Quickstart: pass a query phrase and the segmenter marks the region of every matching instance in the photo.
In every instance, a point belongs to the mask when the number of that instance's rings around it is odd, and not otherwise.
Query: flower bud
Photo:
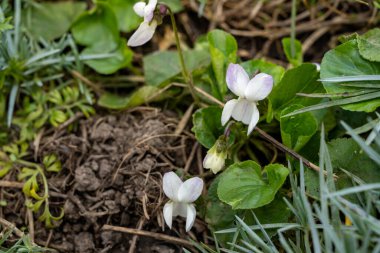
[[[227,145],[224,136],[223,136],[218,139],[214,145],[207,153],[203,161],[203,167],[207,169],[211,169],[214,174],[216,174],[221,170],[222,170],[225,164],[225,161],[227,157]]]

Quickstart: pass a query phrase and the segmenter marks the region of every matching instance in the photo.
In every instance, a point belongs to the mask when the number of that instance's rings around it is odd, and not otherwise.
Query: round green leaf
[[[35,2],[31,5],[28,5],[23,11],[23,18],[22,20],[26,27],[34,38],[39,38],[41,37],[47,40],[52,40],[58,38],[68,31],[70,27],[77,17],[86,10],[86,2],[63,1],[58,2],[45,2],[39,3]]]
[[[379,28],[375,28],[360,36],[358,36],[358,46],[361,56],[370,61],[373,61],[380,62],[380,53],[379,55],[380,49],[380,30]]]
[[[246,161],[244,162],[232,164],[223,174],[218,185],[218,195],[221,200],[232,206],[233,209],[251,209],[266,205],[274,199],[276,193],[283,184],[289,172],[287,168],[280,164],[272,164],[265,167],[264,170],[265,176],[263,176],[260,165],[252,161]]]
[[[215,142],[222,133],[223,135],[223,127],[221,124],[221,116],[222,112],[221,108],[214,106],[210,106],[212,107],[203,108],[196,111],[193,115],[193,126],[192,130],[195,134],[196,139],[200,143],[205,147],[209,149],[213,146]]]
[[[97,1],[97,5],[92,9],[83,13],[74,23],[71,29],[73,36],[77,43],[85,46],[101,48],[106,52],[117,48],[119,44],[120,39],[117,19],[113,11],[108,4],[103,2]]]
[[[85,61],[86,64],[96,71],[101,74],[110,74],[114,73],[120,69],[125,67],[129,65],[132,61],[133,53],[127,46],[125,40],[120,40],[119,47],[114,50],[108,52],[102,47],[95,46],[93,47],[88,47],[82,51],[81,55],[92,55],[106,53],[112,53],[113,56],[106,58]]]
[[[368,61],[361,56],[359,52],[356,40],[351,40],[326,53],[321,64],[321,78],[337,77],[342,76],[371,75],[380,75],[380,63]],[[373,99],[367,100],[364,101],[342,106],[343,109],[354,111],[358,111],[373,112],[380,104],[380,98]],[[323,82],[324,89],[330,94],[359,91],[364,88],[343,86],[339,83]],[[364,82],[354,82],[360,84]]]

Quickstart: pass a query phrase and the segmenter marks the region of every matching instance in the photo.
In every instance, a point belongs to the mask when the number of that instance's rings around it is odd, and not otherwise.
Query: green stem
[[[295,58],[296,51],[295,46],[296,27],[296,14],[297,0],[292,0],[291,17],[291,38],[290,42],[291,50],[291,54],[292,58]]]
[[[179,38],[178,31],[174,15],[170,8],[168,6],[168,10],[171,20],[172,26],[175,36],[175,40],[178,53],[180,61],[181,68],[182,70],[182,74],[186,82],[189,86],[189,89],[192,96],[195,102],[198,103],[198,98],[196,94],[194,84],[192,78],[192,77],[186,67],[184,59],[183,52],[181,48],[181,46]]]

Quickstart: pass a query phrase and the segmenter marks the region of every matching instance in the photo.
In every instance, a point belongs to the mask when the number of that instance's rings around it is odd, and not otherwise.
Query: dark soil
[[[36,152],[39,161],[45,155],[54,153],[60,157],[63,169],[59,174],[51,173],[48,177],[51,194],[51,209],[58,214],[60,206],[64,208],[64,217],[54,229],[46,229],[41,222],[34,222],[34,236],[37,243],[65,252],[89,253],[94,252],[170,252],[180,252],[182,247],[166,241],[160,241],[142,237],[138,238],[128,234],[101,230],[104,224],[140,229],[154,232],[170,234],[177,237],[187,238],[189,234],[184,232],[184,219],[175,219],[173,230],[169,230],[164,223],[162,215],[162,206],[167,201],[162,191],[162,175],[166,172],[180,168],[184,168],[195,142],[192,134],[185,129],[179,136],[174,133],[178,125],[178,117],[170,112],[162,112],[153,108],[140,108],[128,113],[83,119],[78,122],[74,130],[60,129],[42,138],[39,144],[33,147],[32,152]],[[9,202],[8,206],[2,208],[3,217],[12,222],[18,227],[28,227],[25,214],[24,197],[21,190],[3,189],[3,198]],[[195,234],[201,234],[206,228],[198,221],[190,234],[196,240]],[[195,161],[190,168],[197,167]],[[193,174],[200,173],[196,169]],[[35,219],[39,218],[37,213]]]

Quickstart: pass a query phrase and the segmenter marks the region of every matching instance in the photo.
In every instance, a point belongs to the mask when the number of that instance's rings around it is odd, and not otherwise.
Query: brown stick
[[[106,230],[113,231],[121,232],[131,234],[142,236],[150,237],[155,239],[169,242],[175,244],[179,244],[184,246],[193,247],[192,243],[186,240],[179,238],[159,233],[152,232],[141,230],[124,227],[114,226],[105,224],[102,228],[102,230]]]
[[[0,187],[13,188],[17,188],[22,189],[24,184],[24,183],[12,181],[0,180]]]
[[[0,224],[11,229],[12,229],[13,233],[19,237],[23,237],[25,235],[24,232],[23,232],[17,228],[14,224],[0,217]]]

